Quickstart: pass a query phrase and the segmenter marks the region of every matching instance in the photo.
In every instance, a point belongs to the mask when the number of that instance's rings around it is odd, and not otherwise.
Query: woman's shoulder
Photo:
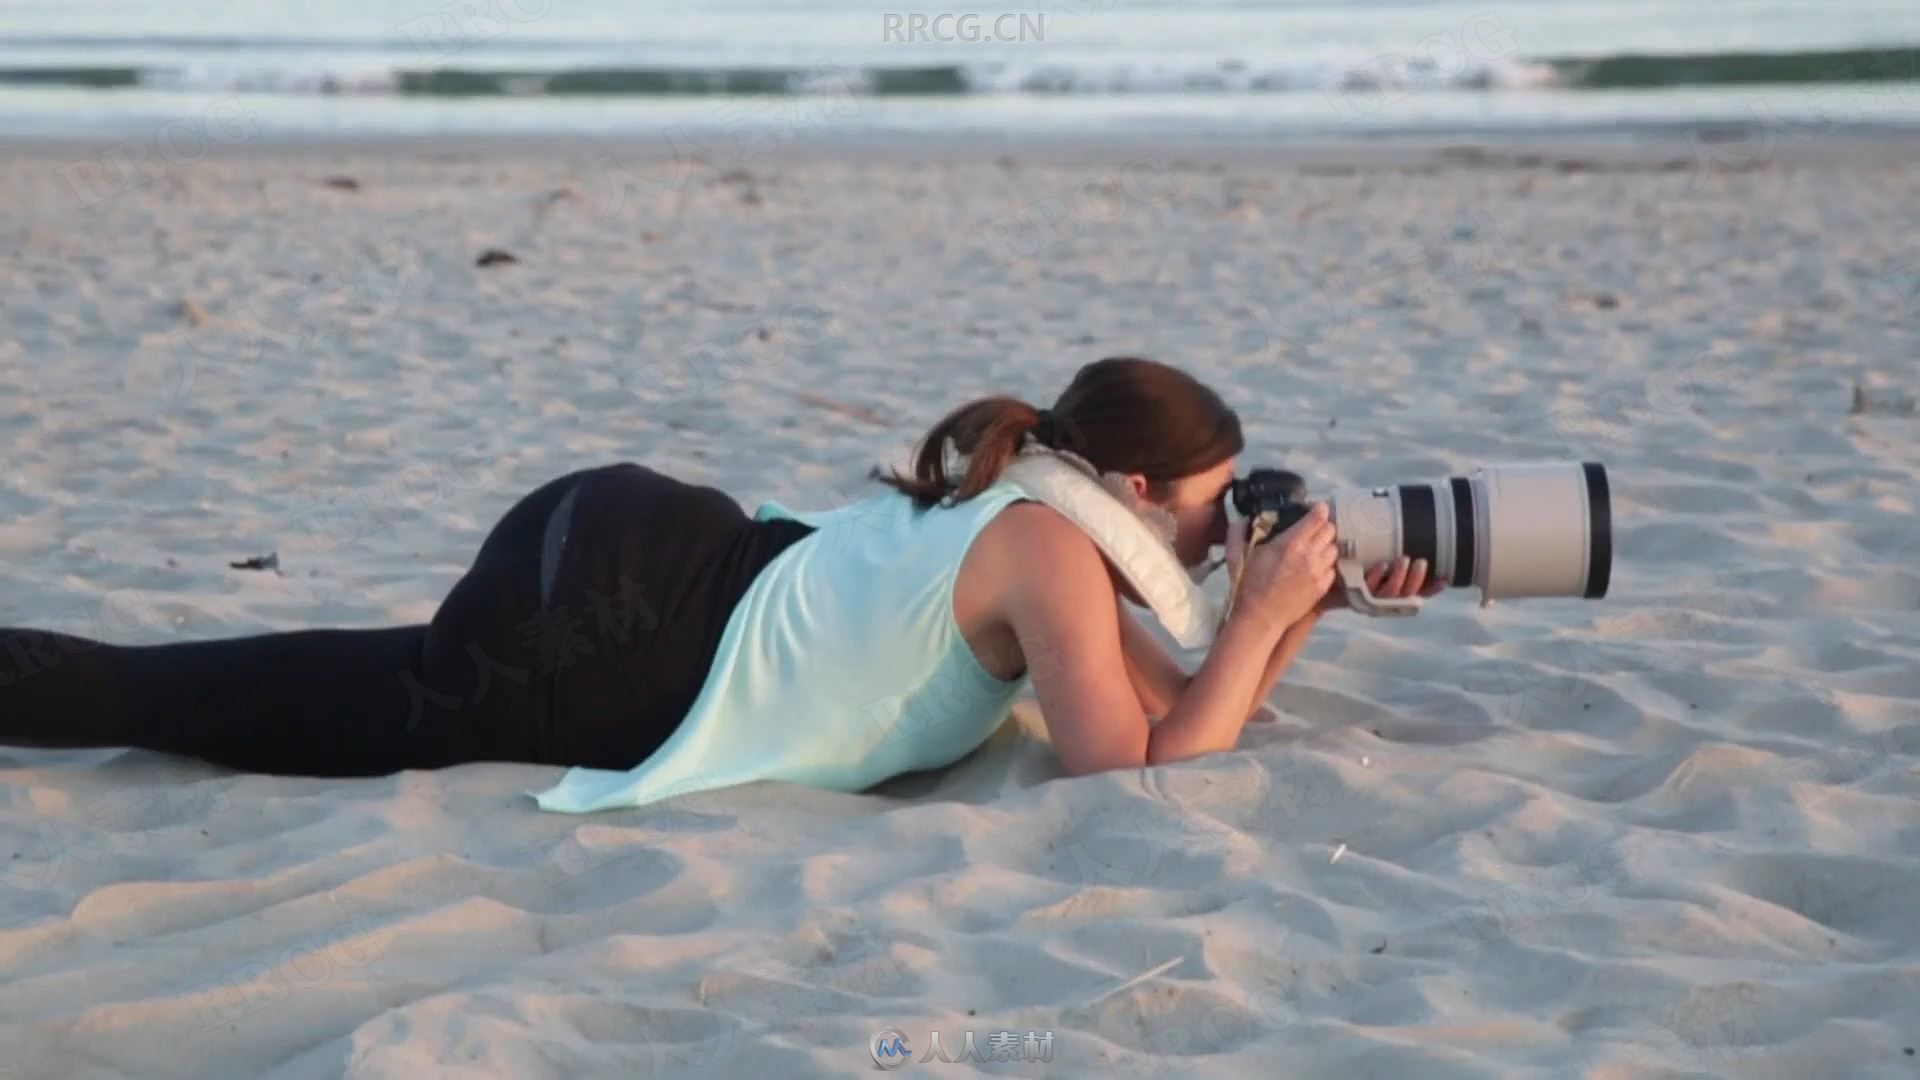
[[[982,530],[979,538],[997,557],[994,561],[1003,566],[1009,576],[1023,583],[1043,581],[1076,564],[1091,566],[1101,563],[1102,556],[1092,539],[1082,528],[1056,509],[1038,500],[1021,498],[1004,506]]]
[[[1059,511],[1039,501],[1023,500],[1004,506],[983,531],[963,561],[956,584],[955,612],[971,642],[974,634],[1007,633],[1024,642],[1039,638],[1059,645],[1098,631],[1098,618],[1089,621],[1088,613],[1113,612],[1114,586],[1097,546],[1086,532]]]

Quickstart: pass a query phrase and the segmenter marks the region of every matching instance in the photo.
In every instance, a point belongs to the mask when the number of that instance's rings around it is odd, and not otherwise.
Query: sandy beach
[[[873,1073],[870,1039],[896,1028],[919,1059],[935,1030],[951,1056],[972,1031],[983,1073],[1024,1076],[1361,1077],[1914,1077],[1920,1061],[1920,535],[1914,516],[1920,461],[1920,144],[1789,140],[1635,148],[1214,150],[1187,145],[843,149],[782,142],[716,166],[670,147],[584,141],[169,146],[157,132],[134,145],[22,143],[0,157],[0,446],[0,621],[131,643],[427,620],[504,508],[552,475],[634,459],[761,504],[842,506],[954,404],[999,391],[1045,405],[1082,362],[1127,353],[1181,364],[1224,391],[1248,425],[1246,464],[1283,464],[1327,488],[1433,478],[1500,461],[1604,460],[1612,476],[1618,547],[1608,598],[1479,604],[1457,590],[1406,621],[1330,615],[1235,751],[1166,767],[1062,779],[1031,701],[964,763],[852,796],[763,783],[592,817],[540,813],[528,797],[560,769],[487,764],[353,781],[246,776],[145,752],[0,750],[0,1078],[841,1076]]]

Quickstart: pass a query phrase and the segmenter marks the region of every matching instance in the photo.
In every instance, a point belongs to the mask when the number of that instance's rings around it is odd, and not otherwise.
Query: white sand
[[[146,753],[0,750],[0,1078],[865,1075],[872,1035],[896,1026],[918,1058],[930,1034],[1051,1032],[1050,1060],[979,1065],[1011,1076],[1914,1076],[1920,1033],[1920,532],[1913,520],[1920,423],[1910,412],[1920,315],[1920,179],[1911,152],[1783,158],[1758,171],[1528,167],[1458,160],[1339,169],[1246,155],[1126,150],[1011,158],[769,153],[734,179],[695,169],[676,190],[615,189],[608,165],[643,173],[631,147],[547,149],[221,151],[119,194],[72,150],[28,147],[0,158],[0,296],[0,625],[50,626],[127,643],[426,620],[504,507],[547,477],[631,458],[759,500],[829,506],[865,492],[861,476],[966,397],[1003,390],[1045,403],[1080,362],[1131,351],[1186,365],[1231,393],[1250,426],[1248,463],[1281,462],[1327,485],[1423,479],[1490,462],[1588,456],[1610,466],[1620,542],[1611,597],[1493,605],[1449,594],[1413,621],[1329,617],[1238,752],[1151,770],[1061,780],[1030,707],[967,762],[857,797],[760,784],[596,818],[540,814],[524,796],[560,770],[486,765],[352,782],[243,776]],[[1050,244],[1007,220],[1047,221],[1053,199],[1075,216]],[[277,550],[285,577],[226,566]],[[478,270],[488,246],[523,261]]]

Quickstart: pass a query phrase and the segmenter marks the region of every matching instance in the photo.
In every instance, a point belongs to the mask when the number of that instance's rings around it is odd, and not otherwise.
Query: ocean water
[[[1785,131],[1920,128],[1920,0],[1502,0],[1463,4],[1402,0],[1040,0],[1026,8],[912,6],[888,0],[730,0],[702,3],[612,0],[19,0],[0,8],[0,134],[97,134],[143,131],[175,121],[286,136],[568,132],[655,135],[670,129],[834,136],[1139,134],[1267,140],[1501,132],[1659,132],[1689,125],[1779,125]]]

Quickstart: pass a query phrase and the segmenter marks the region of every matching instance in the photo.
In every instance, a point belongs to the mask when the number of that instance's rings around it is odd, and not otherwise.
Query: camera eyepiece
[[[1278,468],[1256,468],[1244,477],[1233,480],[1230,486],[1228,496],[1239,517],[1248,518],[1269,510],[1281,513],[1284,519],[1288,506],[1300,504],[1303,513],[1308,492],[1306,481],[1296,473]]]

